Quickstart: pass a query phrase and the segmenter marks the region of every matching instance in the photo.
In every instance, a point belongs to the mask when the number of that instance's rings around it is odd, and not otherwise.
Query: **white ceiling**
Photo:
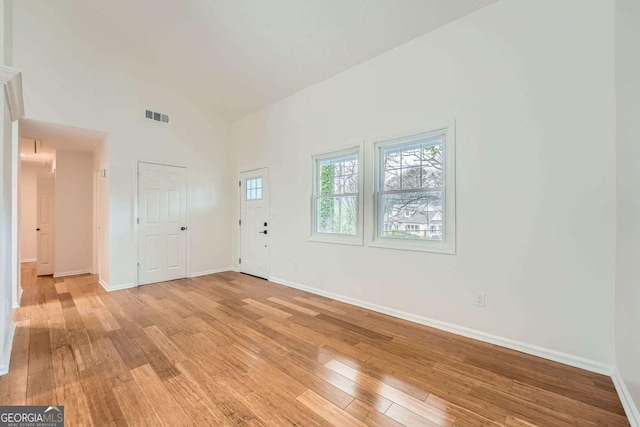
[[[40,163],[51,163],[55,156],[56,150],[91,152],[95,150],[101,142],[105,140],[106,134],[102,132],[29,119],[21,119],[19,123],[20,139],[20,153],[21,161],[25,162]],[[35,140],[39,141],[36,151],[34,144]]]
[[[135,43],[152,53],[158,63],[173,75],[184,76],[193,90],[204,94],[222,115],[235,118],[274,102],[496,1],[492,0],[193,0],[171,1],[145,0],[86,0],[109,21]]]

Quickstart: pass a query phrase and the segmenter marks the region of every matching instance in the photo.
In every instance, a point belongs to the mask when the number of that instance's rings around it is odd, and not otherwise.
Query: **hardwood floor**
[[[96,276],[86,275],[61,279],[35,278],[32,265],[24,264],[22,307],[15,312],[17,327],[13,348],[10,373],[0,378],[0,405],[65,405],[67,425],[217,425],[276,426],[280,425],[393,426],[554,426],[629,426],[610,378],[375,313],[335,301],[232,272],[107,293],[98,285]]]

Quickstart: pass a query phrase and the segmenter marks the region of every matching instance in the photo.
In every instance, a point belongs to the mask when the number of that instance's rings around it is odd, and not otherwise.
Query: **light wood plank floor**
[[[15,316],[18,326],[14,342],[10,373],[0,378],[0,404],[65,405],[67,425],[147,425],[348,426],[586,426],[595,425],[628,426],[623,410],[609,378],[379,314],[232,272],[107,293],[97,284],[96,276],[86,275],[61,279],[35,278],[32,265],[23,266],[24,295]]]

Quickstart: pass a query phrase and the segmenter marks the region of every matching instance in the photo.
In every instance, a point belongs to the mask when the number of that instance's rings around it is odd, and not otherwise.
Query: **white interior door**
[[[138,189],[139,237],[138,241],[139,263],[139,284],[146,284],[178,279],[187,277],[187,183],[186,168],[140,162],[138,166]]]
[[[54,233],[55,183],[53,174],[38,174],[37,181],[37,201],[36,205],[37,213],[36,229],[37,235],[36,239],[37,249],[36,271],[38,276],[47,275],[52,275],[54,272]]]
[[[268,279],[270,254],[269,235],[270,216],[269,201],[269,189],[268,170],[265,168],[241,173],[240,186],[241,197],[240,238],[240,262],[239,266],[241,272]]]

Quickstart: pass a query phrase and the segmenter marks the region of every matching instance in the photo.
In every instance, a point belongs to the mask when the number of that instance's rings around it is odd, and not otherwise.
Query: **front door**
[[[240,180],[241,205],[240,214],[240,272],[268,279],[269,273],[269,261],[270,257],[269,232],[270,227],[269,190],[268,170],[265,168],[241,173]]]
[[[54,272],[54,237],[55,179],[53,173],[43,174],[38,173],[36,184],[37,186],[36,192],[37,194],[37,219],[36,224],[37,242],[37,250],[36,271],[38,276],[47,275],[52,275]]]
[[[187,182],[186,168],[141,162],[138,165],[138,220],[139,224],[138,237],[138,260],[139,284],[146,284],[178,279],[187,277]]]

